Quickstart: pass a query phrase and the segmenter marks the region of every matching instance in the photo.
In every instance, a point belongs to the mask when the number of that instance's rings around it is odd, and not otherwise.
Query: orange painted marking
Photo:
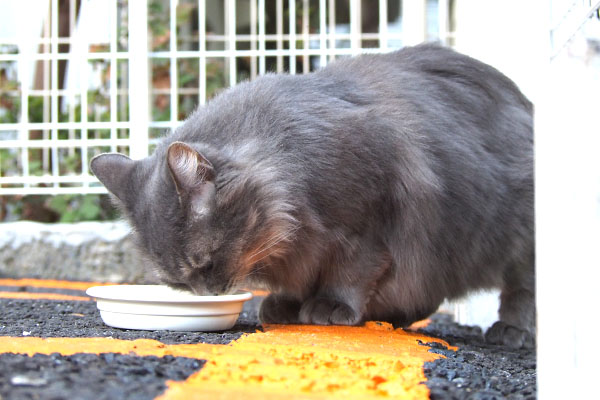
[[[39,299],[54,300],[86,301],[90,301],[92,299],[90,297],[80,296],[75,296],[56,293],[48,293],[26,292],[16,292],[0,291],[0,298],[22,299],[33,300]]]
[[[426,380],[422,364],[444,356],[428,352],[428,348],[419,345],[418,341],[447,343],[441,340],[392,328],[390,324],[370,322],[363,327],[270,325],[264,331],[246,335],[229,345],[193,344],[167,345],[155,340],[141,339],[131,341],[108,338],[66,338],[0,337],[0,353],[47,354],[58,352],[64,355],[79,353],[113,353],[160,356],[171,355],[209,360],[204,368],[183,382],[167,381],[168,389],[159,399],[226,399],[251,396],[263,399],[278,398],[284,396],[288,399],[323,399],[337,397],[348,399],[383,399],[387,398],[426,399],[429,395],[428,388],[421,383]]]
[[[116,283],[94,282],[71,281],[61,280],[28,279],[0,279],[0,286],[23,287],[53,288],[64,289],[79,290],[84,291],[93,286],[98,286],[117,285]],[[270,292],[263,290],[248,290],[252,292],[254,296],[267,296]]]
[[[418,344],[419,340],[425,342],[436,341],[448,345],[445,341],[394,329],[389,324],[370,322],[363,327],[270,325],[265,328],[265,333],[247,334],[231,344],[230,351],[216,353],[201,370],[182,382],[167,381],[168,389],[159,399],[223,399],[247,397],[250,392],[256,398],[316,399],[338,397],[349,399],[399,398],[406,399],[429,399],[429,389],[421,383],[426,380],[423,371],[423,363],[444,357],[437,354],[428,352],[429,348]]]
[[[40,288],[51,288],[68,289],[85,291],[90,287],[95,286],[114,285],[114,283],[85,282],[77,281],[55,280],[32,279],[0,279],[0,286],[36,287]]]
[[[152,355],[160,357],[168,355],[204,359],[212,355],[214,350],[226,345],[194,344],[168,345],[155,340],[148,339],[126,340],[99,337],[93,338],[49,338],[27,337],[0,337],[0,353],[8,353],[25,354],[31,356],[38,353],[43,354],[51,354],[57,352],[63,355],[70,355],[78,353],[89,353],[93,354],[110,353],[128,354],[133,353],[140,356],[148,356]]]

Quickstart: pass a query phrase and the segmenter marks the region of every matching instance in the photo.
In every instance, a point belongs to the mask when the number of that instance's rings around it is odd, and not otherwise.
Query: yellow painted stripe
[[[113,285],[115,283],[86,282],[77,281],[55,280],[33,279],[0,279],[0,286],[36,287],[39,288],[52,288],[65,289],[80,290],[84,291],[93,286]]]
[[[83,296],[75,296],[56,293],[30,292],[18,292],[0,291],[0,298],[20,299],[35,300],[43,299],[50,300],[57,300],[80,301],[90,301],[91,298]]]
[[[398,398],[405,399],[429,399],[429,389],[421,383],[426,380],[423,371],[423,363],[441,358],[438,354],[428,352],[429,348],[418,344],[419,340],[425,342],[436,341],[448,345],[444,341],[401,330],[394,330],[389,324],[372,322],[362,327],[319,326],[267,326],[264,333],[246,335],[231,344],[231,351],[221,352],[211,357],[203,369],[183,382],[167,381],[168,389],[158,400],[187,399],[227,399],[247,396],[251,393],[254,398],[318,399],[325,398],[364,399]]]
[[[404,399],[427,399],[429,394],[427,387],[421,383],[426,380],[423,371],[423,363],[443,357],[430,351],[417,343],[435,341],[448,345],[444,341],[399,329],[395,330],[389,324],[370,322],[363,327],[270,325],[265,327],[265,331],[245,335],[229,345],[193,344],[169,345],[154,340],[140,339],[131,341],[108,338],[64,338],[0,337],[0,353],[47,354],[58,352],[64,355],[79,353],[114,353],[163,356],[168,355],[189,357],[209,360],[204,368],[183,382],[167,381],[168,389],[159,399],[224,399],[252,397],[263,399],[277,398],[296,399],[324,399],[328,398],[365,399],[399,398]]]
[[[203,359],[212,355],[214,350],[226,346],[205,344],[200,343],[196,344],[167,345],[155,340],[149,339],[125,340],[99,337],[87,338],[49,338],[27,337],[0,337],[0,353],[6,353],[25,354],[31,356],[35,354],[50,354],[58,352],[63,355],[72,355],[78,353],[89,353],[93,354],[110,353],[128,354],[133,353],[140,356],[148,356],[152,355],[160,357],[168,355]]]
[[[53,288],[62,289],[80,290],[84,291],[93,286],[100,286],[117,285],[116,283],[98,282],[71,281],[63,280],[28,279],[27,279],[0,279],[0,286],[21,287]],[[250,290],[254,296],[267,296],[269,292],[262,290]]]

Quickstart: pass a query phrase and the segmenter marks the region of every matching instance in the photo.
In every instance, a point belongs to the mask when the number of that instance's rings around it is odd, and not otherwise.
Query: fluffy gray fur
[[[229,89],[192,114],[182,127],[164,138],[151,156],[138,162],[117,154],[104,154],[92,159],[91,169],[115,197],[135,229],[140,248],[167,285],[188,287],[200,294],[227,293],[241,285],[258,284],[273,292],[263,302],[260,315],[264,322],[356,325],[366,320],[386,320],[402,327],[431,314],[443,300],[460,297],[475,289],[501,288],[500,320],[486,333],[489,341],[517,347],[532,346],[535,333],[532,106],[511,80],[486,64],[436,45],[422,45],[383,55],[365,55],[336,62],[315,73],[297,76],[271,74]]]

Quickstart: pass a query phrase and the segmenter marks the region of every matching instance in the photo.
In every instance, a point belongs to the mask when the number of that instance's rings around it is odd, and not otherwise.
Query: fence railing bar
[[[97,182],[96,178],[90,175],[76,174],[71,175],[48,175],[30,176],[25,179],[22,177],[0,177],[0,184],[33,184],[50,183],[58,186],[59,183],[88,183]]]
[[[257,36],[257,0],[250,0],[250,37],[251,35],[250,46],[251,50],[257,50],[257,42],[256,44]],[[250,75],[251,79],[255,79],[258,73],[257,57],[251,57],[250,62]]]
[[[17,131],[22,128],[29,131],[34,130],[50,130],[53,126],[57,126],[61,129],[109,129],[113,123],[118,128],[128,128],[133,127],[133,123],[129,121],[118,121],[114,122],[104,121],[70,121],[68,122],[61,122],[57,124],[50,122],[37,122],[15,123],[8,123],[0,124],[0,131]],[[25,134],[24,141],[34,143],[39,140],[34,139],[27,139]],[[0,144],[8,141],[10,140],[0,140]]]
[[[69,0],[69,38],[73,36],[76,28],[76,9],[75,11],[76,4],[76,0]],[[75,97],[70,95],[68,97],[68,118],[70,122],[74,121],[75,117]],[[75,139],[75,131],[71,129],[68,132],[69,139]],[[75,149],[72,147],[69,151],[69,156],[74,158],[75,154]],[[57,94],[60,95],[61,89],[60,86],[57,91]]]
[[[88,123],[88,91],[89,59],[84,63],[82,63],[83,67],[80,72],[79,81],[81,104],[81,115],[80,117],[81,121],[79,124],[73,123],[73,129],[81,129],[81,144],[80,142],[82,165],[82,172],[87,175],[88,171],[88,164],[89,160],[88,149],[88,135],[89,129],[94,129],[96,123]],[[70,121],[69,125],[72,125]],[[65,126],[62,123],[61,126]],[[70,126],[65,127],[70,128]]]
[[[110,2],[110,52],[111,54],[109,68],[109,84],[110,108],[109,112],[111,124],[110,136],[113,141],[117,138],[117,129],[115,125],[117,118],[117,61],[115,57],[115,54],[117,50],[117,3],[113,1],[114,2]],[[117,150],[116,145],[111,145],[111,151],[116,152]]]
[[[385,52],[388,48],[388,15],[387,0],[379,0],[379,47]]]
[[[16,188],[4,187],[0,189],[0,195],[53,195],[76,194],[80,194],[84,193],[89,194],[104,194],[108,192],[103,186],[99,187],[88,186],[62,187],[30,187],[28,182],[23,188]]]
[[[326,19],[327,15],[326,0],[319,0],[319,35],[318,39],[321,52],[319,56],[320,58],[320,68],[326,66],[327,62],[326,52],[327,48],[327,41],[326,43],[327,35],[327,30]],[[310,37],[309,33],[309,40],[311,40]]]
[[[69,61],[76,60],[83,58],[89,61],[94,60],[102,60],[109,59],[113,56],[119,60],[128,60],[131,56],[131,52],[119,52],[112,54],[109,52],[100,52],[96,53],[89,53],[80,55],[76,55],[69,53],[60,53],[56,54],[48,53],[40,53],[32,56],[34,61],[39,61],[56,59]],[[339,32],[334,34],[325,33],[325,39],[330,41],[335,40],[351,40],[352,36],[350,33],[345,33]],[[281,40],[282,44],[280,48],[283,49],[283,42],[290,40],[290,35],[286,34],[277,35],[269,34],[265,34],[265,42]],[[20,54],[0,54],[0,61],[18,61],[20,58]],[[375,33],[366,32],[361,34],[361,39],[368,40],[380,40],[380,33]],[[169,51],[157,51],[147,53],[148,57],[164,57],[170,53]],[[308,38],[310,42],[320,42],[321,38],[321,33],[309,33]],[[204,55],[212,57],[218,57],[222,50],[205,50]],[[387,35],[388,39],[400,39],[404,36],[400,33],[388,32]],[[240,42],[252,40],[250,35],[237,35],[236,40]],[[453,37],[453,33],[449,33],[447,37]],[[210,42],[208,34],[205,41]],[[227,42],[227,40],[218,40],[218,42]],[[199,52],[195,52],[197,56]]]
[[[50,88],[50,63],[53,58],[47,58],[42,63],[43,73],[42,86],[44,90],[50,93],[48,96],[44,96],[42,100],[42,120],[47,123],[50,119],[50,103],[49,99],[52,95]],[[52,38],[51,35],[52,12],[53,2],[47,2],[47,13],[45,16],[43,28],[43,36],[48,39],[42,46],[42,53],[51,55],[56,54],[51,51]],[[44,171],[48,171],[50,167],[50,156],[48,151],[44,151],[42,154],[42,168]],[[29,175],[29,162],[27,161],[23,168],[25,177]],[[42,139],[48,139],[49,130],[46,129],[42,131]],[[31,82],[34,87],[38,84],[35,80]],[[40,63],[37,64],[36,68],[38,68]]]
[[[130,156],[134,159],[141,159],[148,155],[149,92],[148,51],[148,37],[147,2],[143,1],[128,1],[129,29],[129,47],[130,51],[129,70],[129,93],[136,96],[129,95],[130,117],[130,138],[132,142],[130,149]]]
[[[53,93],[51,97],[51,121],[52,125],[51,134],[52,141],[58,141],[58,130],[56,127],[58,120],[58,109],[59,105],[58,98],[56,91],[59,85],[58,74],[58,59],[52,59],[51,89]],[[59,53],[58,44],[56,40],[58,37],[58,19],[59,13],[58,4],[58,0],[52,0],[52,8],[51,12],[52,20],[52,31],[51,52],[55,54]],[[52,171],[52,176],[59,176],[59,169],[60,161],[57,148],[55,147],[51,149],[52,161],[51,159]],[[58,186],[56,183],[54,187]]]
[[[276,45],[277,53],[274,54],[277,56],[276,60],[276,68],[277,72],[283,72],[283,60],[284,52],[282,52],[283,48],[284,35],[283,34],[283,0],[276,0]]]
[[[235,86],[237,82],[237,75],[236,56],[237,54],[235,50],[236,48],[236,0],[227,0],[226,5],[227,5],[226,9],[227,27],[228,44],[227,48],[229,51],[229,86]]]
[[[295,0],[289,0],[288,6],[289,16],[289,39],[288,43],[289,51],[289,74],[296,74],[296,17],[296,4]]]
[[[336,21],[335,14],[336,16],[335,7],[335,0],[329,0],[328,13],[329,13],[328,17],[328,21],[329,25],[328,29],[329,47],[328,52],[330,55],[330,61],[333,61],[335,59],[336,43]]]
[[[266,45],[265,8],[265,0],[258,0],[258,14],[259,34],[259,74],[263,75],[266,71],[266,60],[265,55]]]
[[[438,37],[442,44],[449,44],[449,34],[448,36],[449,30],[449,0],[438,0],[438,16],[437,14],[438,20]]]
[[[302,0],[302,37],[303,47],[305,51],[309,49],[309,0]],[[303,74],[306,74],[310,72],[310,57],[306,53],[302,56],[303,62]]]
[[[352,55],[358,54],[361,46],[362,19],[361,4],[361,0],[350,0],[350,31],[351,33],[350,46],[352,50]]]
[[[44,139],[26,142],[21,140],[6,140],[0,141],[0,148],[4,148],[8,149],[20,146],[26,146],[27,149],[47,149],[70,148],[79,147],[84,145],[93,147],[114,146],[129,146],[133,144],[131,139],[85,139],[63,139],[59,140],[51,139]]]
[[[177,55],[178,51],[177,38],[177,8],[178,0],[170,0],[170,16],[169,21],[170,37],[169,35],[170,46],[169,46],[171,55],[170,58],[170,119],[172,123],[178,119],[178,85],[179,87],[178,78],[178,59]]]
[[[203,106],[206,102],[207,81],[206,72],[207,74],[206,63],[206,39],[207,35],[206,30],[206,0],[199,0],[198,7],[199,35],[199,104]]]

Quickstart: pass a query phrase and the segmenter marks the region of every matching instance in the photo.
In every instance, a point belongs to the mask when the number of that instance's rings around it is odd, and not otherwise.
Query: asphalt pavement
[[[393,330],[388,324],[371,322],[360,328],[289,326],[260,326],[256,313],[263,296],[258,296],[246,303],[238,321],[231,330],[223,332],[180,332],[125,330],[105,326],[94,303],[85,294],[85,287],[93,284],[56,281],[25,281],[0,279],[0,399],[90,399],[259,398],[312,399],[339,398],[534,399],[536,395],[536,356],[533,350],[513,350],[485,343],[480,329],[455,324],[448,315],[436,314],[414,331]]]

